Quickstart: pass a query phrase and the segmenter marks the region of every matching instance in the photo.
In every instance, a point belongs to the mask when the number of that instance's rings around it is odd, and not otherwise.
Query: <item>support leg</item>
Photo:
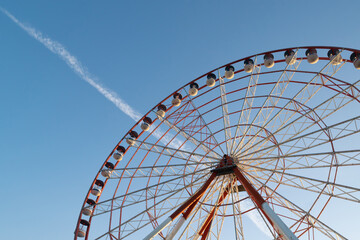
[[[187,209],[191,209],[189,213],[188,212],[188,216],[193,209],[195,207],[194,202],[196,202],[202,197],[205,192],[209,187],[211,183],[214,179],[216,177],[216,173],[212,173],[212,174],[209,178],[199,190],[191,197],[180,206],[173,214],[157,227],[149,234],[143,239],[146,240],[150,240],[152,239],[161,231],[172,222],[181,214]]]
[[[237,166],[235,169],[234,167],[234,172],[237,178],[241,183],[244,187],[246,191],[254,202],[270,223],[274,228],[281,238],[285,239],[286,240],[298,240],[298,239],[294,234],[286,225],[277,215],[271,208],[268,204],[262,197],[245,177],[241,171]]]

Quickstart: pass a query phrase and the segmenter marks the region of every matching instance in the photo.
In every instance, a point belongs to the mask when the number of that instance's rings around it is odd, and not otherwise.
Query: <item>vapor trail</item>
[[[135,121],[137,122],[142,116],[142,115],[134,109],[123,100],[114,92],[101,85],[83,66],[79,60],[69,52],[66,49],[63,45],[56,41],[44,36],[41,32],[37,30],[32,27],[28,26],[21,22],[14,16],[5,9],[0,6],[0,10],[15,23],[32,37],[41,43],[52,52],[57,55],[63,60],[64,60],[69,67],[85,81],[91,85],[110,101],[119,109]],[[271,236],[268,230],[262,220],[260,216],[255,213],[253,215],[252,211],[249,218],[256,224],[258,228],[268,236]],[[178,148],[182,145],[182,141],[175,139],[168,145],[173,147]],[[153,134],[155,137],[160,138],[163,136],[163,132],[161,130],[157,129]],[[166,145],[170,140],[172,135],[168,134],[161,139]],[[181,149],[187,149],[184,145]],[[249,207],[246,204],[245,208]]]
[[[0,10],[6,15],[15,23],[32,37],[37,40],[41,43],[52,52],[61,57],[73,71],[97,90],[110,101],[118,108],[135,121],[137,121],[143,116],[135,110],[130,106],[115,93],[98,83],[96,79],[83,67],[81,63],[76,57],[69,53],[63,45],[58,42],[51,39],[43,36],[41,32],[21,22],[15,17],[5,9],[0,7]]]
[[[15,23],[32,37],[41,43],[52,52],[57,55],[78,75],[102,94],[106,98],[110,101],[119,109],[135,121],[137,122],[143,115],[134,109],[122,99],[114,92],[107,88],[101,85],[86,69],[77,58],[70,53],[62,44],[56,41],[44,36],[41,32],[32,27],[28,26],[21,22],[14,16],[5,9],[0,6],[0,10],[7,16]],[[168,133],[165,137],[163,132],[159,128],[153,132],[153,136],[159,139],[165,144],[169,142],[172,136]],[[182,145],[182,141],[175,138],[168,144],[172,147],[178,148]],[[185,145],[181,148],[184,149]]]

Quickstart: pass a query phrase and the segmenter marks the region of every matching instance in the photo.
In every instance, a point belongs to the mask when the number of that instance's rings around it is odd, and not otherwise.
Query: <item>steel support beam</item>
[[[234,173],[238,179],[244,187],[246,191],[249,195],[260,211],[261,211],[271,224],[279,235],[282,238],[286,240],[298,240],[298,239],[294,234],[286,225],[277,215],[271,208],[269,205],[246,178],[238,167],[234,168]]]
[[[186,201],[172,214],[149,234],[143,239],[146,240],[150,240],[152,239],[161,231],[167,226],[171,223],[181,214],[186,210],[188,209],[188,211],[183,214],[183,217],[188,217],[195,206],[197,202],[198,202],[205,192],[209,187],[211,183],[215,178],[216,177],[216,173],[212,173],[212,174],[209,178],[199,190],[191,197]],[[178,227],[180,228],[182,224]],[[172,234],[175,235],[175,233]]]

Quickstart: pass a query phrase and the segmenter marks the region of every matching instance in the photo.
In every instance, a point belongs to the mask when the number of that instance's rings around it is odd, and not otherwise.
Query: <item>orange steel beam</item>
[[[185,219],[184,214],[187,218],[188,217],[195,206],[209,187],[211,183],[215,178],[217,174],[213,172],[209,178],[199,190],[191,197],[186,201],[172,214],[163,222],[144,238],[144,240],[150,240],[152,239],[168,225],[176,219],[179,215],[183,214],[184,219]],[[176,231],[172,234],[172,235],[176,234]],[[187,210],[185,213],[183,211]],[[172,236],[170,239],[174,238]]]
[[[192,206],[191,210],[196,206],[192,204],[198,201],[202,197],[205,192],[209,187],[211,183],[214,179],[216,177],[216,173],[212,173],[210,177],[209,178],[199,190],[176,210],[171,216],[170,214],[170,218],[174,220],[177,217],[187,209]],[[187,215],[188,215],[191,213],[189,212]]]
[[[232,183],[229,183],[222,195],[220,197],[217,204],[215,205],[209,214],[207,218],[204,222],[199,232],[199,236],[200,235],[203,237],[200,239],[206,239],[210,231],[209,232],[214,215],[215,211],[217,210],[219,205],[225,200],[230,191]]]
[[[251,184],[245,177],[242,173],[238,167],[236,167],[235,169],[234,167],[234,172],[237,178],[244,187],[247,192],[259,208],[261,208],[261,205],[265,202],[266,202],[262,197]]]
[[[233,171],[237,178],[241,183],[250,197],[252,199],[259,209],[264,215],[275,230],[279,235],[280,239],[293,240],[298,240],[298,239],[294,234],[276,214],[270,207],[268,204],[252,185],[245,177],[239,168],[240,167],[235,167]]]

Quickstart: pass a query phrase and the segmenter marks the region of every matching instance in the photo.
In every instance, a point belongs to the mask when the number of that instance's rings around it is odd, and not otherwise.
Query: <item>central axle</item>
[[[233,158],[225,154],[221,160],[220,159],[220,163],[215,167],[217,168],[212,169],[211,172],[216,173],[217,176],[230,174],[233,173],[234,173],[234,169],[236,166],[236,165]]]

